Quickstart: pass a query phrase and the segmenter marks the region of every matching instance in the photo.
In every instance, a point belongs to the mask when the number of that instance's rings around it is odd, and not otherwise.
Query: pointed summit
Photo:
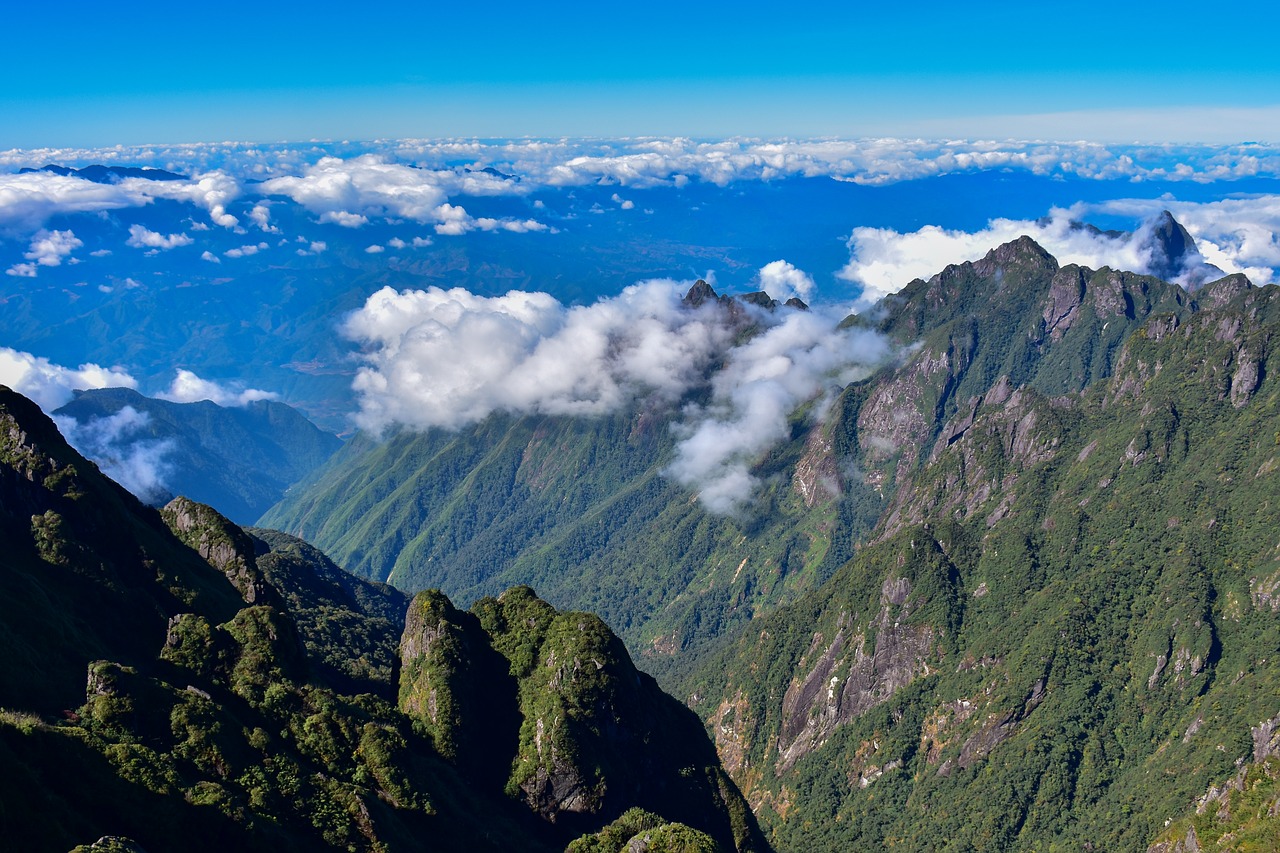
[[[703,279],[698,279],[682,299],[682,303],[688,307],[697,308],[707,302],[714,302],[718,300],[718,296],[712,287]]]
[[[1149,273],[1166,281],[1175,281],[1189,287],[1194,288],[1223,276],[1225,272],[1213,265],[1206,263],[1190,233],[1166,209],[1145,224],[1139,232],[1142,247],[1150,252]]]

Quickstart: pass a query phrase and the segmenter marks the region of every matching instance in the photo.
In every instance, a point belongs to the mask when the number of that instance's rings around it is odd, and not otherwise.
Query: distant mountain
[[[70,419],[79,425],[75,435],[85,434],[82,448],[90,455],[100,448],[102,457],[129,460],[131,449],[146,441],[153,451],[147,461],[153,470],[152,501],[160,505],[177,493],[211,505],[238,523],[251,524],[284,495],[286,489],[325,461],[342,443],[337,437],[319,429],[296,410],[281,402],[260,400],[229,408],[207,401],[180,403],[146,397],[131,389],[111,388],[77,391],[74,399],[54,412],[55,419]],[[126,410],[134,414],[120,419]]]
[[[37,169],[26,167],[19,170],[19,174],[34,172],[48,172],[56,175],[77,177],[97,183],[115,183],[125,178],[140,178],[159,181],[189,180],[189,176],[152,167],[136,167],[94,164],[78,169],[53,164],[49,164]]]
[[[33,403],[0,386],[0,577],[0,634],[7,648],[0,669],[0,826],[7,848],[38,851],[117,849],[217,851],[414,850],[461,850],[558,850],[581,834],[587,849],[621,850],[634,835],[668,839],[651,850],[764,850],[753,821],[696,718],[634,669],[617,637],[590,614],[557,612],[523,587],[480,602],[467,614],[436,592],[414,598],[348,576],[308,545],[279,533],[243,530],[208,507],[179,497],[159,512],[141,504],[71,449]]]

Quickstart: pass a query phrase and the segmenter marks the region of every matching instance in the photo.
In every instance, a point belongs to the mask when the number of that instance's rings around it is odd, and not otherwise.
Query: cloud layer
[[[346,320],[343,333],[363,346],[366,360],[354,383],[360,398],[359,426],[376,433],[396,425],[417,429],[462,427],[496,413],[601,416],[647,399],[674,404],[688,391],[706,382],[713,364],[724,364],[711,378],[711,402],[683,411],[676,458],[667,473],[698,493],[709,511],[736,513],[750,500],[758,484],[750,472],[762,453],[789,434],[788,418],[804,403],[825,398],[887,356],[886,340],[868,331],[837,329],[844,312],[828,314],[784,309],[776,313],[743,306],[764,331],[735,347],[736,328],[714,302],[695,309],[681,303],[681,295],[691,284],[662,280],[642,283],[588,306],[566,307],[547,294],[513,291],[501,297],[481,297],[461,289],[380,290]],[[787,278],[808,277],[787,263]]]
[[[0,382],[34,401],[47,413],[71,401],[74,391],[95,388],[118,387],[137,388],[137,382],[132,376],[118,368],[107,368],[91,363],[82,364],[76,370],[52,363],[48,359],[5,347],[0,347]]]
[[[154,503],[167,499],[171,494],[165,479],[172,475],[172,465],[167,458],[175,446],[171,440],[149,437],[150,416],[127,406],[111,415],[92,419],[82,423],[68,417],[55,416],[54,421],[67,441],[83,455],[97,463],[104,473],[143,501]]]

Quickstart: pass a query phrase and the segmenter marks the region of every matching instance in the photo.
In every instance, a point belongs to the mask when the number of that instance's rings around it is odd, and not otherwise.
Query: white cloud
[[[769,263],[760,269],[758,275],[762,289],[781,302],[793,297],[797,297],[806,302],[810,300],[815,289],[814,281],[810,276],[785,260],[778,260]]]
[[[1150,238],[1150,222],[1164,209],[1169,209],[1194,237],[1204,261],[1226,272],[1244,272],[1258,285],[1275,281],[1280,267],[1280,246],[1275,236],[1280,230],[1280,195],[1199,204],[1166,199],[1120,200],[1053,210],[1041,220],[994,219],[976,233],[929,226],[907,233],[867,227],[854,228],[848,242],[850,261],[837,275],[864,288],[861,303],[869,304],[919,278],[926,279],[950,264],[978,260],[993,248],[1023,235],[1030,236],[1062,264],[1075,263],[1095,269],[1105,266],[1146,274],[1157,274]],[[1147,221],[1132,232],[1115,238],[1077,225],[1093,213],[1130,216]],[[1180,283],[1194,287],[1207,273],[1198,266],[1175,277]]]
[[[201,254],[201,259],[213,263],[221,263],[221,259],[210,251],[206,250]]]
[[[726,365],[711,379],[712,402],[685,410],[677,458],[667,473],[699,493],[708,510],[733,513],[749,500],[758,484],[749,472],[762,453],[787,434],[788,417],[804,402],[823,397],[863,374],[888,353],[886,340],[866,330],[837,330],[842,314],[782,310],[776,313],[743,306],[767,330],[745,344],[734,347],[736,328],[715,302],[693,310],[680,301],[688,282],[650,281],[627,288],[620,295],[586,306],[566,307],[547,294],[514,291],[500,297],[482,297],[460,289],[380,290],[346,320],[342,332],[364,346],[366,363],[353,384],[360,398],[359,426],[376,433],[396,424],[415,429],[460,427],[499,412],[589,416],[610,413],[647,398],[673,404],[689,390],[707,381],[707,371],[718,361]]]
[[[36,265],[31,263],[17,263],[5,271],[7,275],[19,277],[37,277]]]
[[[262,183],[263,193],[286,196],[318,216],[320,221],[351,227],[362,227],[371,217],[402,218],[424,223],[434,223],[440,234],[460,234],[470,230],[536,230],[537,223],[528,222],[507,224],[503,221],[488,220],[493,225],[482,225],[468,216],[463,208],[448,202],[452,195],[489,195],[520,194],[526,191],[522,185],[481,171],[461,172],[451,169],[420,169],[388,161],[385,157],[370,154],[348,159],[324,156],[300,175],[275,178]]]
[[[366,247],[364,251],[369,254],[379,254],[385,252],[385,246],[374,244]]]
[[[172,466],[166,458],[175,446],[171,440],[150,437],[150,416],[126,406],[111,415],[90,419],[82,424],[71,417],[55,416],[54,421],[68,442],[83,455],[97,463],[104,473],[142,500],[154,503],[165,500],[171,494],[165,482],[172,472]]]
[[[149,248],[167,250],[177,247],[190,245],[194,242],[193,238],[186,234],[180,233],[165,235],[150,230],[139,224],[130,225],[130,236],[126,241],[126,245],[136,248]]]
[[[50,412],[70,401],[75,390],[110,387],[137,388],[137,380],[119,368],[106,368],[93,363],[85,363],[74,369],[57,365],[42,357],[0,346],[0,384],[4,384],[35,401],[44,411]]]
[[[26,259],[40,266],[57,267],[77,248],[83,246],[83,242],[69,230],[41,230],[35,234],[28,250],[24,255]]]
[[[231,249],[224,252],[224,256],[231,258],[238,258],[255,255],[260,251],[270,248],[266,242],[261,242],[257,244],[249,244],[236,248]]]
[[[729,352],[726,366],[714,375],[712,400],[705,408],[692,406],[686,410],[684,422],[677,425],[679,440],[676,459],[667,470],[677,481],[698,491],[701,503],[712,512],[731,514],[740,511],[751,499],[759,485],[751,470],[763,453],[790,435],[789,419],[801,404],[817,399],[816,414],[821,418],[832,396],[849,383],[865,377],[891,353],[887,339],[867,329],[838,329],[843,312],[827,314],[816,311],[783,311],[777,324]]]
[[[277,393],[257,389],[244,389],[225,385],[209,380],[203,379],[191,371],[180,368],[168,390],[155,396],[163,399],[181,403],[188,403],[208,400],[220,406],[229,407],[243,406],[258,400],[273,400],[279,398]]]
[[[678,396],[697,379],[712,353],[724,346],[730,332],[704,311],[687,310],[680,303],[680,286],[667,280],[631,286],[616,297],[570,309],[545,293],[512,292],[500,297],[481,297],[460,289],[397,292],[387,287],[376,293],[344,323],[344,334],[367,347],[367,363],[354,382],[361,399],[360,426],[377,432],[394,423],[420,428],[435,426],[454,428],[482,419],[493,411],[587,415],[613,411],[640,395]]]
[[[206,210],[212,222],[225,228],[235,228],[238,224],[238,219],[226,211],[226,206],[241,195],[242,189],[238,181],[226,172],[216,170],[195,176],[191,181],[154,181],[141,178],[129,178],[121,181],[119,186],[131,189],[149,198],[164,198],[192,203]]]
[[[256,204],[249,213],[249,217],[260,230],[269,233],[280,233],[280,229],[270,224],[270,209],[264,204]]]
[[[409,244],[402,239],[397,237],[389,240],[388,243],[392,248],[399,249],[404,249]]]

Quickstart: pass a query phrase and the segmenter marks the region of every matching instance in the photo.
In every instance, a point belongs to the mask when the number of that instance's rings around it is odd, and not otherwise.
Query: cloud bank
[[[51,412],[70,401],[74,391],[95,388],[118,387],[137,388],[137,382],[132,376],[118,368],[106,368],[93,363],[82,364],[76,370],[52,363],[48,359],[5,347],[0,347],[0,382],[34,401],[46,412]]]
[[[844,315],[783,309],[775,313],[743,305],[742,311],[763,330],[744,344],[733,343],[741,330],[714,301],[693,309],[680,299],[691,283],[656,280],[638,284],[589,306],[567,307],[545,293],[513,291],[499,297],[482,297],[461,289],[380,290],[344,322],[343,333],[364,347],[366,361],[353,384],[360,398],[359,427],[377,433],[397,425],[413,429],[458,428],[497,413],[590,416],[609,414],[643,400],[674,404],[687,392],[706,383],[713,365],[723,365],[711,375],[711,402],[684,409],[678,429],[677,455],[667,474],[696,492],[711,512],[734,513],[748,503],[759,484],[750,471],[762,454],[789,434],[789,417],[806,402],[825,399],[887,356],[888,342],[870,331],[837,329]],[[806,276],[787,263],[787,277]]]

